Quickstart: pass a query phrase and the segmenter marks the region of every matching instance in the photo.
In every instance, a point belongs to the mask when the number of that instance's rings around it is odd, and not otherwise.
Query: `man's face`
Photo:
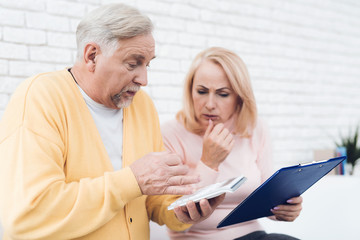
[[[149,35],[142,35],[127,39],[119,40],[119,47],[112,56],[107,56],[102,53],[98,54],[95,58],[95,63],[94,78],[92,82],[91,93],[95,101],[111,108],[117,109],[129,106],[134,96],[141,86],[147,86],[147,68],[150,62],[155,56],[155,42],[152,35],[148,34]]]

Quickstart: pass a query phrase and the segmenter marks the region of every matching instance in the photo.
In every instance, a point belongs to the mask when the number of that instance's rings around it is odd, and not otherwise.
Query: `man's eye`
[[[133,69],[137,67],[137,64],[129,63],[128,64],[129,68],[132,69]]]

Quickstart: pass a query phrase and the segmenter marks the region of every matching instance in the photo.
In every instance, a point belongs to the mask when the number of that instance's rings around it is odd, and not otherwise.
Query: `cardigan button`
[[[131,217],[129,219],[130,224],[131,222],[132,224],[132,220],[133,221]]]

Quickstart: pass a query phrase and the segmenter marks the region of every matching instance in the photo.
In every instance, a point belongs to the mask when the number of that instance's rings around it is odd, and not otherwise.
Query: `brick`
[[[0,59],[0,75],[4,75],[8,74],[9,68],[9,66],[7,65],[9,65],[7,60],[4,60]]]
[[[159,114],[166,113],[173,114],[174,118],[175,116],[175,114],[181,109],[182,105],[181,101],[177,100],[168,100],[156,99],[155,97],[154,103],[156,107]]]
[[[136,7],[141,11],[146,14],[159,14],[168,13],[171,11],[172,5],[171,3],[162,2],[158,1],[146,0],[148,1],[137,2]]]
[[[75,35],[77,27],[80,21],[80,19],[70,19],[70,33],[71,31],[74,35],[75,37],[76,35],[76,33]]]
[[[58,31],[64,32],[68,32],[70,29],[69,19],[67,17],[55,16],[48,13],[38,12],[26,12],[25,15],[26,22],[26,26],[30,28]]]
[[[165,113],[161,113],[160,115],[159,113],[159,118],[160,124],[162,124],[169,120],[174,119],[175,115],[174,117],[174,114]]]
[[[150,65],[153,70],[157,70],[172,71],[176,72],[180,70],[180,61],[171,59],[163,58],[156,58],[151,61],[151,65]]]
[[[2,77],[1,81],[0,82],[0,93],[11,94],[13,93],[18,86],[24,79],[25,78],[9,77]]]
[[[152,95],[157,99],[163,99],[176,100],[180,100],[182,96],[182,89],[177,87],[167,86],[166,87],[162,86],[154,86],[152,89]]]
[[[179,44],[183,46],[189,46],[194,47],[194,46],[203,48],[207,43],[208,41],[208,37],[204,36],[191,34],[183,32],[179,34]]]
[[[28,51],[27,47],[23,45],[10,43],[0,42],[0,50],[1,48],[0,55],[0,60],[1,58],[8,59],[21,59],[19,60],[27,59],[28,57]]]
[[[151,19],[155,27],[155,29],[167,30],[176,31],[184,31],[186,27],[187,24],[185,20],[183,19],[177,18],[173,18],[169,16],[165,16],[155,15],[151,17]]]
[[[192,20],[196,20],[200,18],[200,10],[194,7],[184,4],[174,3],[171,7],[170,11],[170,15],[174,17],[184,18]]]
[[[86,11],[86,6],[83,4],[74,2],[74,1],[68,2],[70,1],[61,1],[54,0],[50,1],[47,1],[47,12],[52,13],[58,15],[73,17],[81,17],[85,15]]]
[[[0,93],[0,109],[5,109],[8,103],[10,96],[9,98],[9,94],[4,93]]]
[[[45,47],[30,47],[30,60],[35,61],[49,62],[58,63],[67,63],[71,62],[72,58],[72,51],[70,50],[65,49],[61,48]]]
[[[22,61],[10,61],[9,67],[10,71],[9,69],[10,76],[14,76],[26,78],[34,75],[39,73],[51,71],[56,70],[56,68],[54,64],[46,63],[42,63],[31,61],[32,62]]]
[[[191,57],[189,48],[176,45],[164,44],[157,48],[157,54],[159,57],[159,58],[163,57],[170,56],[174,59],[188,59]]]
[[[154,33],[153,34],[156,44],[157,42],[157,46],[160,44],[177,44],[182,43],[180,39],[179,34],[177,31],[172,31],[168,30],[164,31],[164,30],[155,29]]]
[[[165,71],[157,71],[149,70],[148,73],[148,82],[150,86],[182,86],[184,77],[184,74],[178,73],[174,72],[176,73]]]
[[[192,22],[190,21],[186,23],[186,29],[189,33],[196,34],[203,34],[212,36],[215,31],[215,26],[212,24],[200,22]]]
[[[0,7],[0,25],[6,26],[4,25],[15,26],[23,26],[25,22],[24,18],[24,14],[23,12],[18,10],[14,10],[3,8]]]
[[[48,45],[51,46],[58,47],[62,47],[76,49],[76,38],[75,33],[65,33],[53,32],[49,32],[47,33]]]
[[[9,1],[2,1],[1,4],[3,7],[16,8],[14,9],[28,10],[41,11],[45,10],[45,2],[42,0],[31,0],[33,1],[23,0],[11,1],[7,0]]]
[[[96,4],[100,4],[101,2],[101,0],[76,0],[79,2],[87,3]]]
[[[33,44],[45,44],[46,42],[46,36],[45,32],[41,30],[28,29],[9,27],[5,27],[4,30],[4,40],[10,42],[18,43]]]

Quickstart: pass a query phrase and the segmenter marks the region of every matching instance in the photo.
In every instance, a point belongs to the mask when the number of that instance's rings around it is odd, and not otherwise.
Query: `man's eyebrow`
[[[128,57],[131,58],[138,60],[143,60],[146,58],[142,55],[138,54],[132,54]]]
[[[129,58],[132,58],[138,60],[145,60],[145,56],[144,56],[140,54],[131,54]],[[149,60],[151,60],[155,58],[157,56],[153,56],[155,57],[151,57],[153,58]]]

